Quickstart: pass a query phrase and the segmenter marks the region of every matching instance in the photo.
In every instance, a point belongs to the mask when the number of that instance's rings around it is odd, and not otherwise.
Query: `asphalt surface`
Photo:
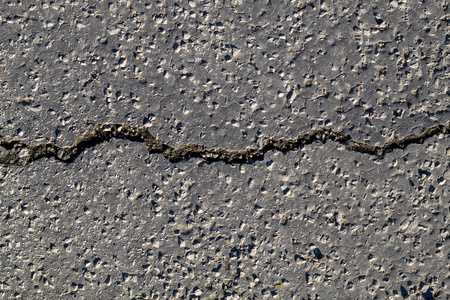
[[[130,1],[55,1],[35,3],[2,1],[0,9],[0,299],[450,299],[450,219],[450,174],[449,27],[450,17],[447,1]]]

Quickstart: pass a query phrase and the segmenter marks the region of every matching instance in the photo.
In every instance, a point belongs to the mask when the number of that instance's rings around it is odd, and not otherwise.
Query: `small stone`
[[[315,248],[313,251],[314,254],[316,258],[320,260],[321,259],[324,257],[319,248]]]
[[[406,287],[400,286],[400,290],[401,296],[405,298],[406,297],[408,296],[408,293],[406,289],[404,288]]]
[[[433,295],[433,294],[429,288],[426,292],[422,293],[422,296],[424,300],[431,300],[435,299]]]

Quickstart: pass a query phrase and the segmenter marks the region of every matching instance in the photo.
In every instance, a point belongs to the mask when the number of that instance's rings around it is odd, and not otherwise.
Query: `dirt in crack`
[[[137,127],[122,123],[94,124],[94,132],[86,132],[76,138],[75,143],[70,146],[61,147],[51,142],[29,145],[20,141],[7,139],[0,135],[0,164],[3,165],[23,167],[41,158],[53,158],[68,163],[72,162],[86,149],[113,138],[145,143],[150,154],[161,153],[172,162],[176,162],[194,157],[201,158],[207,162],[222,161],[226,163],[248,163],[258,160],[263,160],[265,153],[271,150],[277,150],[282,152],[297,150],[302,145],[310,144],[317,140],[324,143],[328,140],[341,144],[348,150],[368,154],[381,159],[388,153],[396,149],[404,149],[411,144],[421,144],[427,139],[441,133],[446,135],[450,134],[450,122],[446,125],[439,124],[422,130],[420,134],[412,133],[400,139],[394,139],[381,146],[373,145],[353,140],[350,135],[327,128],[314,129],[307,133],[301,134],[294,138],[287,139],[283,138],[279,139],[267,138],[261,147],[248,148],[244,150],[233,150],[221,148],[206,149],[203,145],[195,144],[182,145],[178,147],[171,146],[158,139],[144,127]]]

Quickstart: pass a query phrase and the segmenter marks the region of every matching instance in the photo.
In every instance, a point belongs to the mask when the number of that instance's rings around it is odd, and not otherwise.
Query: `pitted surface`
[[[90,299],[445,299],[448,294],[450,178],[449,109],[448,72],[449,14],[447,1],[243,1],[237,0],[215,1],[48,1],[35,3],[7,1],[0,5],[0,236],[0,298],[53,299],[75,297]]]

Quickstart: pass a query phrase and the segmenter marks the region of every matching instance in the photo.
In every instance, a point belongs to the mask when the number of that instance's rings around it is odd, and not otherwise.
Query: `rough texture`
[[[275,149],[283,152],[296,150],[301,146],[312,143],[317,140],[325,143],[328,139],[343,145],[348,150],[373,155],[380,159],[384,158],[385,154],[391,152],[395,149],[404,149],[411,144],[423,144],[425,140],[436,135],[450,133],[450,125],[443,125],[439,124],[422,130],[423,132],[419,134],[412,133],[405,137],[398,139],[393,139],[381,146],[355,141],[349,136],[340,131],[336,132],[328,128],[316,129],[291,139],[278,139],[270,138],[266,139],[260,148],[248,148],[244,150],[233,150],[221,148],[206,149],[203,145],[194,144],[182,145],[175,148],[163,142],[147,131],[146,127],[136,127],[125,124],[107,123],[109,124],[95,124],[94,132],[87,132],[76,138],[76,142],[70,146],[60,147],[53,143],[44,143],[36,145],[30,145],[14,140],[10,141],[0,136],[0,146],[5,149],[4,153],[0,158],[0,164],[12,166],[25,166],[38,159],[52,157],[65,162],[72,162],[87,148],[93,147],[102,142],[115,138],[144,143],[150,153],[161,153],[172,162],[176,162],[194,157],[201,158],[208,162],[221,161],[228,163],[248,163],[263,159],[267,152]]]
[[[450,219],[449,67],[450,14],[445,0],[377,1],[252,1],[228,0],[82,1],[43,0],[32,4],[27,1],[3,1],[0,7],[0,153],[3,163],[0,167],[0,299],[273,299],[446,299],[450,293]]]

